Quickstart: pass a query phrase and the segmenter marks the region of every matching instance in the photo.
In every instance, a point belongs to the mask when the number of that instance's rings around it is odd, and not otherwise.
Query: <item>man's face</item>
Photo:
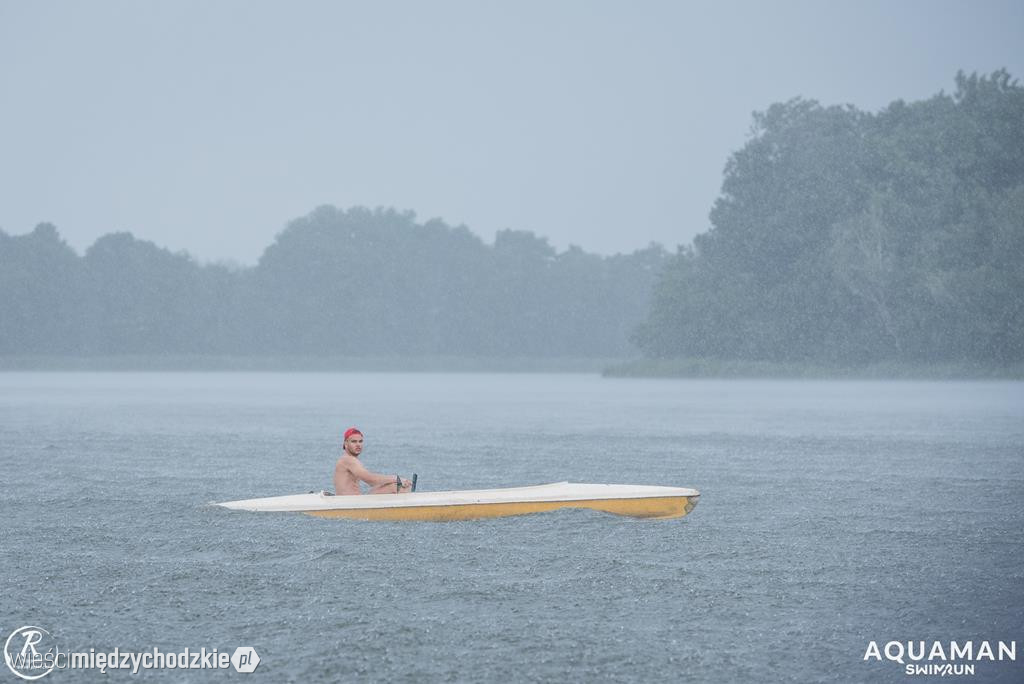
[[[344,441],[344,447],[346,452],[355,457],[358,457],[363,448],[363,436],[359,434],[354,434]]]

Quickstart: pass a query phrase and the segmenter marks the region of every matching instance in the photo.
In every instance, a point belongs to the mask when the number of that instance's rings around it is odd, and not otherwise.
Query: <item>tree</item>
[[[694,239],[694,250],[676,256],[656,287],[651,313],[634,338],[647,355],[851,363],[882,360],[948,361],[963,360],[1004,362],[1023,359],[1018,300],[1010,289],[1020,282],[1021,258],[1007,260],[997,250],[1020,256],[1024,214],[1016,199],[1024,185],[1024,91],[1004,70],[987,77],[957,75],[957,92],[910,104],[898,100],[877,115],[800,100],[774,105],[755,117],[752,139],[728,161],[721,195],[711,213],[712,229]]]

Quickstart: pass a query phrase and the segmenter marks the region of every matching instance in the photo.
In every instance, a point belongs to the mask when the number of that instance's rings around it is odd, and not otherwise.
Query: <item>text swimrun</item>
[[[1016,641],[998,641],[994,649],[991,641],[953,641],[945,642],[937,641],[927,642],[923,640],[913,641],[888,641],[881,648],[876,641],[870,641],[862,660],[887,660],[905,665],[908,661],[967,661],[967,662],[1016,660]]]

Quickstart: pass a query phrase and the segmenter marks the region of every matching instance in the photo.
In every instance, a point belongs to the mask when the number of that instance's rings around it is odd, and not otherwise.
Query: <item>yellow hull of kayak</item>
[[[674,496],[556,501],[537,501],[458,504],[302,511],[309,515],[325,518],[345,518],[388,521],[458,521],[513,516],[545,512],[567,508],[586,508],[624,516],[653,519],[666,519],[683,517],[692,511],[699,499],[699,495],[691,496]]]

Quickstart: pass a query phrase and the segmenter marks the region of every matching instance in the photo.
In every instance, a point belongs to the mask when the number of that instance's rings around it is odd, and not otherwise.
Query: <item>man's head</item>
[[[362,450],[363,446],[363,435],[359,429],[352,427],[345,431],[343,447],[346,452],[354,457],[358,457]]]

